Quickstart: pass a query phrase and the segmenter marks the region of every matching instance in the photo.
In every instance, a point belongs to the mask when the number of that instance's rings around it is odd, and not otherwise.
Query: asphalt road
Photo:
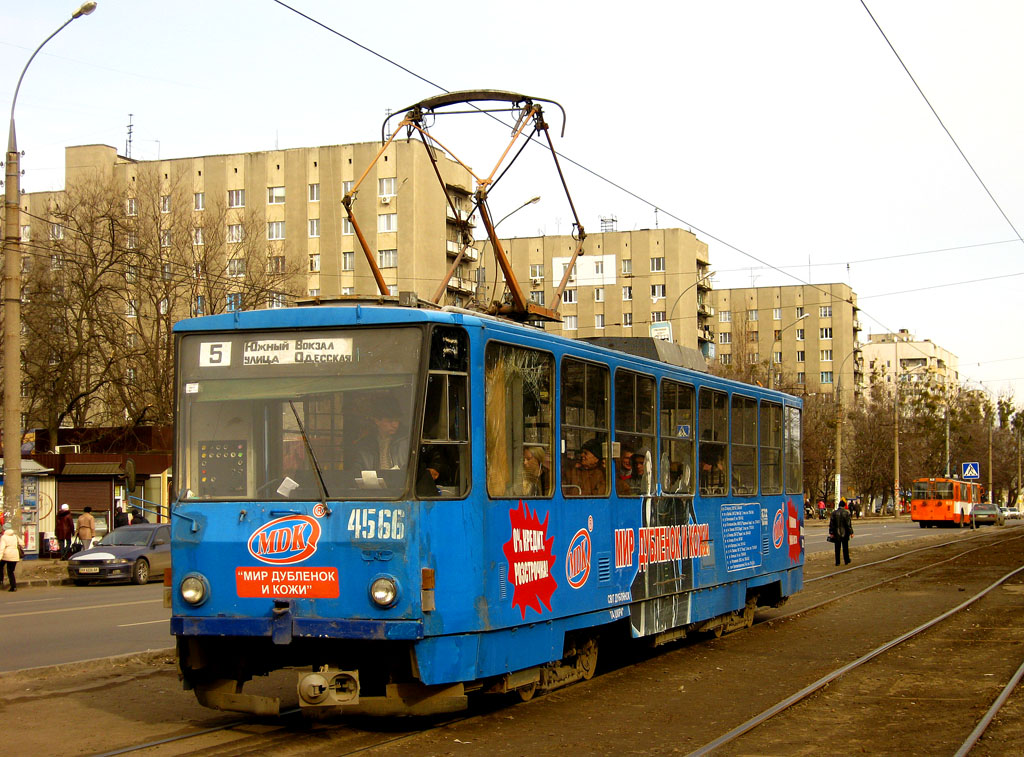
[[[172,647],[173,640],[169,633],[170,610],[163,607],[163,586],[159,582],[143,586],[133,585],[30,587],[14,593],[4,592],[0,604],[0,631],[3,653],[0,657],[0,672],[93,659]]]

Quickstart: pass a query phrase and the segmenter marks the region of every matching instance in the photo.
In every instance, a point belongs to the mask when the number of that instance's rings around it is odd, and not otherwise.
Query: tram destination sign
[[[235,359],[242,366],[300,365],[353,362],[353,342],[351,337],[325,336],[305,336],[297,338],[250,339],[242,343],[241,356],[231,348],[235,345],[228,341],[203,341],[200,346],[199,367],[230,367]]]

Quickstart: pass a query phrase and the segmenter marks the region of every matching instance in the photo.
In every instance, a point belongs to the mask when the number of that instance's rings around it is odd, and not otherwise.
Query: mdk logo
[[[586,582],[589,575],[591,564],[591,540],[587,529],[580,529],[573,537],[566,554],[566,580],[573,589],[580,589]]]
[[[290,515],[269,522],[253,533],[248,542],[248,551],[256,560],[273,565],[285,565],[299,563],[314,555],[321,532],[320,524],[312,517],[304,515]]]

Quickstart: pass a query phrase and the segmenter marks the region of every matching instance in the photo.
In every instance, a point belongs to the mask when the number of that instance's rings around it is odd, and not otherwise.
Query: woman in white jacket
[[[3,572],[5,569],[10,585],[9,591],[13,592],[16,591],[16,583],[15,572],[17,564],[20,559],[19,546],[19,540],[12,528],[7,528],[0,539],[0,589],[3,585]]]

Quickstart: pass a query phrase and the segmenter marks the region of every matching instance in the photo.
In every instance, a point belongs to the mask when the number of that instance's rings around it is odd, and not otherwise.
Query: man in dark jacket
[[[114,518],[114,529],[130,524],[130,518],[122,505],[118,505],[116,511]]]
[[[839,505],[832,513],[829,522],[829,535],[833,538],[835,551],[835,564],[840,566],[840,550],[842,550],[843,558],[846,564],[851,563],[849,552],[849,541],[853,534],[852,518],[845,499],[841,499]]]
[[[68,504],[62,504],[56,517],[55,530],[55,534],[58,542],[60,553],[60,559],[65,560],[68,558],[72,541],[75,531],[75,523]]]
[[[131,515],[131,524],[147,523],[149,522],[142,511],[137,508],[133,508]]]

